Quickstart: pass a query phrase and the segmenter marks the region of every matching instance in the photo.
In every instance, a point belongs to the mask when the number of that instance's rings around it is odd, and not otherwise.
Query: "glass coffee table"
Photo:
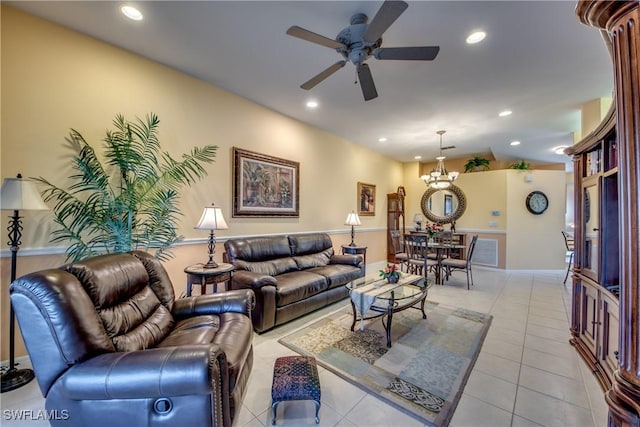
[[[351,328],[353,332],[358,319],[360,323],[360,328],[363,329],[365,320],[381,317],[386,334],[387,342],[387,347],[391,348],[391,327],[394,314],[409,308],[417,308],[422,312],[423,320],[427,318],[424,307],[428,292],[433,282],[423,276],[403,273],[397,284],[389,284],[386,279],[375,280],[362,278],[351,282],[346,285],[349,291],[353,313],[353,320]]]

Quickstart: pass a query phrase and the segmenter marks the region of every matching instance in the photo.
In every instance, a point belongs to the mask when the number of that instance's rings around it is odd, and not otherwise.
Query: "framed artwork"
[[[367,216],[375,216],[375,207],[376,197],[375,193],[376,189],[375,185],[358,182],[357,184],[358,204],[358,215]]]
[[[299,217],[299,163],[233,147],[233,217]]]

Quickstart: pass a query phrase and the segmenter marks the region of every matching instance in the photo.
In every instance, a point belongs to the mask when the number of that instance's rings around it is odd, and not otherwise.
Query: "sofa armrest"
[[[235,290],[212,294],[208,294],[182,298],[177,299],[174,304],[173,314],[176,319],[181,319],[199,315],[219,314],[227,312],[233,312],[242,313],[250,316],[251,311],[255,305],[255,298],[252,290]]]
[[[219,393],[228,388],[228,375],[226,371],[226,358],[220,347],[213,344],[158,348],[128,352],[106,353],[87,360],[70,368],[61,378],[61,391],[68,399],[81,400],[131,399]],[[223,387],[219,390],[213,389],[218,385]],[[213,377],[222,380],[212,381]]]
[[[242,270],[236,270],[231,279],[231,287],[234,289],[256,289],[267,285],[276,286],[277,280],[273,276]]]
[[[364,258],[360,255],[340,254],[334,254],[330,259],[329,264],[340,264],[349,265],[360,268]]]

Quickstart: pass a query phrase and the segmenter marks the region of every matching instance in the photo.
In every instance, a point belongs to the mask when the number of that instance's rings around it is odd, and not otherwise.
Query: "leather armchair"
[[[166,272],[158,260],[145,252],[99,256],[61,267],[29,274],[14,281],[10,287],[11,300],[47,409],[65,415],[50,421],[53,426],[226,426],[231,426],[243,399],[253,361],[251,310],[254,304],[253,292],[245,290],[175,299],[172,285]]]

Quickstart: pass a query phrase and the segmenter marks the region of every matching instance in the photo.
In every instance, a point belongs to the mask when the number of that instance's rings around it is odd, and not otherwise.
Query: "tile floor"
[[[563,285],[564,271],[508,271],[474,268],[475,287],[467,292],[464,273],[456,273],[445,286],[433,286],[428,299],[444,304],[456,306],[494,315],[493,322],[451,422],[451,427],[548,426],[606,426],[607,408],[598,384],[569,343],[569,289]],[[399,427],[423,426],[417,420],[319,367],[322,390],[322,406],[320,412],[320,426]],[[338,309],[344,301],[260,335],[254,335],[255,360],[247,393],[235,427],[271,426],[270,391],[273,365],[276,357],[295,353],[276,342],[280,337],[321,316]],[[43,409],[43,400],[35,381],[19,389],[0,395],[2,411],[1,425],[22,427],[49,425],[43,421],[25,421],[7,420],[7,409]],[[279,405],[276,426],[313,426],[314,405],[310,402],[286,402]],[[368,266],[369,272],[377,272],[376,266]]]

